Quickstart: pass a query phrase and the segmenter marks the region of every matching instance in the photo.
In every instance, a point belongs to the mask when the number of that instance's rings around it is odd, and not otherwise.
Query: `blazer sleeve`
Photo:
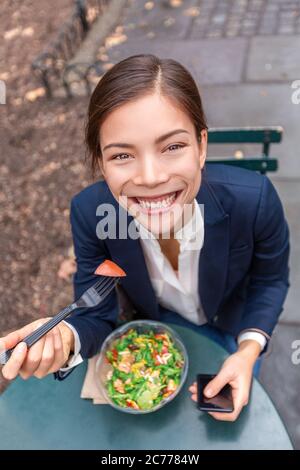
[[[70,219],[75,253],[77,265],[77,271],[73,277],[74,287],[74,298],[76,300],[90,287],[97,281],[98,277],[94,272],[99,264],[109,257],[103,241],[98,238],[96,234],[96,228],[89,225],[85,219],[83,211],[81,211],[75,195],[71,202]],[[98,306],[84,310],[79,309],[69,318],[66,321],[72,325],[77,331],[80,339],[81,347],[80,353],[83,358],[90,358],[98,352],[103,342],[116,326],[118,314],[118,302],[115,288]]]
[[[259,203],[254,226],[254,251],[249,276],[246,303],[241,322],[240,331],[247,329],[259,330],[265,333],[267,337],[270,337],[274,328],[283,309],[283,305],[290,285],[289,280],[289,230],[284,214],[282,205],[278,195],[271,181],[265,175],[262,181],[262,185]]]

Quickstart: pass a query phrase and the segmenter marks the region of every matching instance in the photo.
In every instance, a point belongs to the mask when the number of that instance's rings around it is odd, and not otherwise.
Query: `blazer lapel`
[[[203,178],[197,198],[198,203],[201,204],[204,211],[204,242],[199,259],[199,293],[203,309],[207,319],[212,319],[216,314],[223,298],[227,274],[229,247],[229,215],[225,213],[212,188],[207,181]]]

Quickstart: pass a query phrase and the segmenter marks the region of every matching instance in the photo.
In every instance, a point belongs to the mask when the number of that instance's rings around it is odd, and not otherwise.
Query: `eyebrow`
[[[186,133],[189,134],[189,132],[183,129],[177,129],[163,135],[159,137],[155,140],[155,144],[158,144],[170,137],[176,134],[182,133]],[[113,147],[130,148],[134,148],[134,145],[126,143],[122,143],[118,142],[119,143],[113,143],[109,144],[104,147],[103,151],[109,148]]]

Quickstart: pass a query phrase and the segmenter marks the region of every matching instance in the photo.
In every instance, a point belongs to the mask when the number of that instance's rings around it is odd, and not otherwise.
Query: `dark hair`
[[[170,59],[161,59],[151,54],[141,54],[128,57],[116,64],[102,76],[91,96],[89,104],[85,132],[85,139],[87,150],[86,159],[90,164],[93,176],[99,167],[98,162],[101,156],[100,137],[100,126],[110,112],[128,102],[159,90],[161,94],[173,100],[185,110],[194,123],[196,135],[199,140],[201,131],[208,128],[198,87],[190,73],[177,61]]]

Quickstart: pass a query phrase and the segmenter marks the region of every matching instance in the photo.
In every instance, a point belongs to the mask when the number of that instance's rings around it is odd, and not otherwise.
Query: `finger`
[[[233,405],[234,411],[231,413],[226,413],[210,412],[209,414],[215,418],[215,419],[223,421],[235,421],[238,417],[244,405],[244,393],[243,393],[238,389],[233,389],[232,391]]]
[[[7,363],[3,366],[2,373],[5,379],[9,380],[13,380],[18,374],[26,357],[27,350],[27,346],[26,343],[22,342],[21,343],[17,345],[13,351],[11,356]]]
[[[193,393],[197,393],[197,385],[195,381],[189,388],[189,391]]]
[[[59,328],[57,327],[56,326],[53,330],[54,348],[55,358],[50,370],[49,369],[49,373],[54,372],[55,372],[62,366],[64,362],[64,358],[63,343],[61,333]]]
[[[2,341],[3,341],[5,345],[5,349],[9,349],[14,347],[18,343],[22,341],[26,336],[32,332],[37,328],[36,323],[37,322],[33,322],[17,330],[10,333],[6,336],[0,339],[2,343]]]
[[[1,343],[4,344],[4,349],[6,350],[12,348],[18,344],[26,335],[25,333],[24,337],[20,331],[22,330],[18,330],[8,334],[8,335],[2,338],[1,339]]]
[[[247,403],[247,395],[244,390],[243,388],[237,388],[232,390],[232,395],[234,407],[234,411],[238,414],[240,413],[242,409]]]
[[[67,325],[63,324],[62,324],[60,328],[60,330],[63,346],[64,359],[66,362],[68,358],[70,353],[70,346],[71,338],[74,338],[73,334],[71,330]]]
[[[29,350],[25,361],[23,365],[21,370],[22,376],[23,378],[27,378],[34,374],[34,373],[38,368],[41,361],[46,338],[46,336],[44,336],[32,346],[31,346]],[[39,324],[38,327],[40,326]]]
[[[5,342],[3,338],[1,338],[0,341],[0,355],[4,353],[6,350]]]
[[[232,422],[236,420],[238,417],[240,413],[240,409],[239,411],[235,411],[231,413],[225,413],[211,412],[207,413],[212,416],[214,419],[222,421],[228,421]]]
[[[230,381],[231,377],[227,371],[226,369],[221,369],[214,379],[210,381],[207,385],[204,390],[204,395],[209,398],[209,397],[213,397],[219,393],[226,384]]]
[[[52,331],[46,335],[45,340],[44,347],[42,353],[42,357],[39,365],[34,374],[37,378],[41,378],[45,376],[47,374],[53,363],[55,358],[54,349],[54,342],[53,335]]]

